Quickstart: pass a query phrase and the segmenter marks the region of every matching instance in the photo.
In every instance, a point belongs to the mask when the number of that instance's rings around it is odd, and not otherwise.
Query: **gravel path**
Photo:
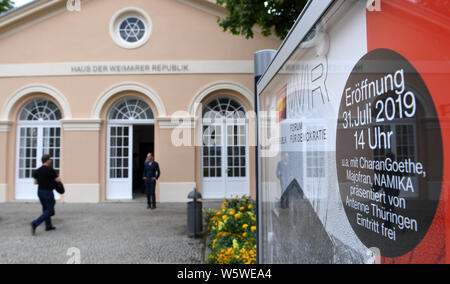
[[[41,208],[39,204],[8,203],[0,205],[0,263],[50,263],[63,264],[78,259],[78,254],[81,263],[92,263],[96,264],[109,263],[159,263],[194,264],[201,263],[203,246],[201,241],[187,237],[186,204],[160,204],[157,210],[147,210],[145,203],[105,203],[88,205],[58,204],[56,208],[56,215],[53,219],[53,223],[57,230],[52,232],[45,232],[43,223],[38,229],[36,236],[32,237],[29,223],[40,214]]]

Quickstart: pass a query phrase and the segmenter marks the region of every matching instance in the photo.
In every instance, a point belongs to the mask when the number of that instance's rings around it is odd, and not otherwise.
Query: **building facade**
[[[215,199],[236,195],[255,195],[254,123],[249,117],[254,105],[253,53],[258,50],[278,48],[280,42],[274,38],[266,38],[259,34],[250,40],[224,33],[217,23],[217,16],[225,16],[225,10],[206,0],[88,0],[84,1],[38,0],[26,6],[3,15],[0,19],[0,156],[0,202],[37,200],[36,188],[31,177],[43,154],[50,154],[66,186],[66,194],[59,199],[64,202],[99,202],[107,200],[131,200],[142,194],[142,170],[146,154],[152,152],[160,165],[162,174],[157,189],[157,199],[161,202],[186,202],[188,193],[196,186],[206,199]]]

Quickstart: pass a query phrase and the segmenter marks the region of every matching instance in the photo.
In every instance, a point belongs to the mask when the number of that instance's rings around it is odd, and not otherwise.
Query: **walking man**
[[[38,196],[40,201],[43,208],[43,214],[39,218],[35,220],[31,223],[32,235],[35,235],[36,228],[45,221],[46,231],[51,231],[56,229],[52,224],[51,217],[55,215],[55,200],[53,191],[55,187],[55,182],[61,182],[61,178],[60,178],[52,167],[52,161],[50,155],[43,155],[42,160],[43,166],[37,169],[33,175],[34,181],[38,186]]]
[[[145,162],[145,166],[144,170],[143,177],[145,184],[145,188],[147,196],[147,205],[148,203],[147,209],[156,209],[156,183],[160,176],[160,171],[159,164],[154,161],[153,153],[149,153]]]

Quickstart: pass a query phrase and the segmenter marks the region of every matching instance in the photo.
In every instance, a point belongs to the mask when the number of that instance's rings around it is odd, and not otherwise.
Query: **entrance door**
[[[50,155],[53,161],[53,167],[59,176],[60,172],[61,146],[61,129],[59,121],[61,118],[61,114],[57,106],[52,101],[41,99],[37,99],[27,104],[20,113],[19,117],[17,137],[16,177],[15,196],[16,200],[37,200],[37,185],[34,184],[33,174],[36,169],[41,166],[41,159],[44,154]],[[60,196],[55,191],[55,198],[59,200]]]
[[[202,157],[203,179],[203,197],[206,199],[220,199],[225,197],[229,198],[237,195],[241,196],[249,194],[249,185],[248,178],[249,174],[248,165],[248,156],[247,125],[243,111],[243,107],[231,98],[223,98],[214,100],[208,104],[204,111],[203,120],[203,138]]]
[[[107,199],[112,200],[128,200],[133,198],[132,193],[133,176],[132,173],[133,166],[132,165],[132,152],[133,130],[133,126],[117,126],[111,125],[108,129],[108,172],[108,182]]]
[[[142,139],[146,139],[144,135],[140,135],[138,130],[136,137],[136,141],[134,141],[134,129],[139,130],[145,125],[154,125],[154,116],[149,104],[138,98],[128,97],[120,100],[112,106],[108,116],[107,157],[107,200],[129,200],[133,199],[133,168],[138,167],[133,165],[133,148],[134,144],[140,144]],[[140,161],[135,160],[135,163],[144,163],[144,160]],[[152,134],[153,136],[153,128],[151,128]],[[137,159],[140,159],[138,154]]]
[[[145,165],[145,161],[148,153],[154,153],[154,125],[134,125],[133,128],[133,199],[138,199],[140,198],[145,199],[145,187],[143,179],[143,174]]]
[[[246,123],[241,121],[242,122],[235,122],[230,125],[226,124],[226,136],[227,141],[226,146],[226,163],[225,167],[226,171],[226,197],[249,195],[248,172],[248,158],[247,135],[247,128]]]

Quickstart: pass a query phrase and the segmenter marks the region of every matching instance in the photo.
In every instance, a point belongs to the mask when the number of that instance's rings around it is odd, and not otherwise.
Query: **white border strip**
[[[257,85],[258,97],[267,86],[287,61],[299,45],[322,16],[336,0],[316,0],[309,3],[306,9],[302,12],[295,25],[288,35],[286,39],[282,44],[277,54]]]
[[[124,75],[140,75],[163,74],[253,74],[253,61],[142,61],[140,62],[88,62],[54,63],[26,64],[0,64],[0,78],[24,77],[61,76]]]
[[[260,102],[260,95],[287,61],[310,31],[336,0],[311,0],[296,22],[296,23],[281,46],[272,62],[257,84],[257,90],[256,103],[259,110]],[[261,187],[262,183],[261,176],[261,148],[257,146],[257,155],[256,159],[257,169],[257,183],[256,194],[258,215],[257,222],[257,228],[261,228],[261,194]],[[257,230],[257,252],[258,250],[257,258],[258,262],[261,263],[262,247],[261,243],[262,233],[260,229]],[[257,142],[259,146],[258,120],[257,120],[256,124]]]

